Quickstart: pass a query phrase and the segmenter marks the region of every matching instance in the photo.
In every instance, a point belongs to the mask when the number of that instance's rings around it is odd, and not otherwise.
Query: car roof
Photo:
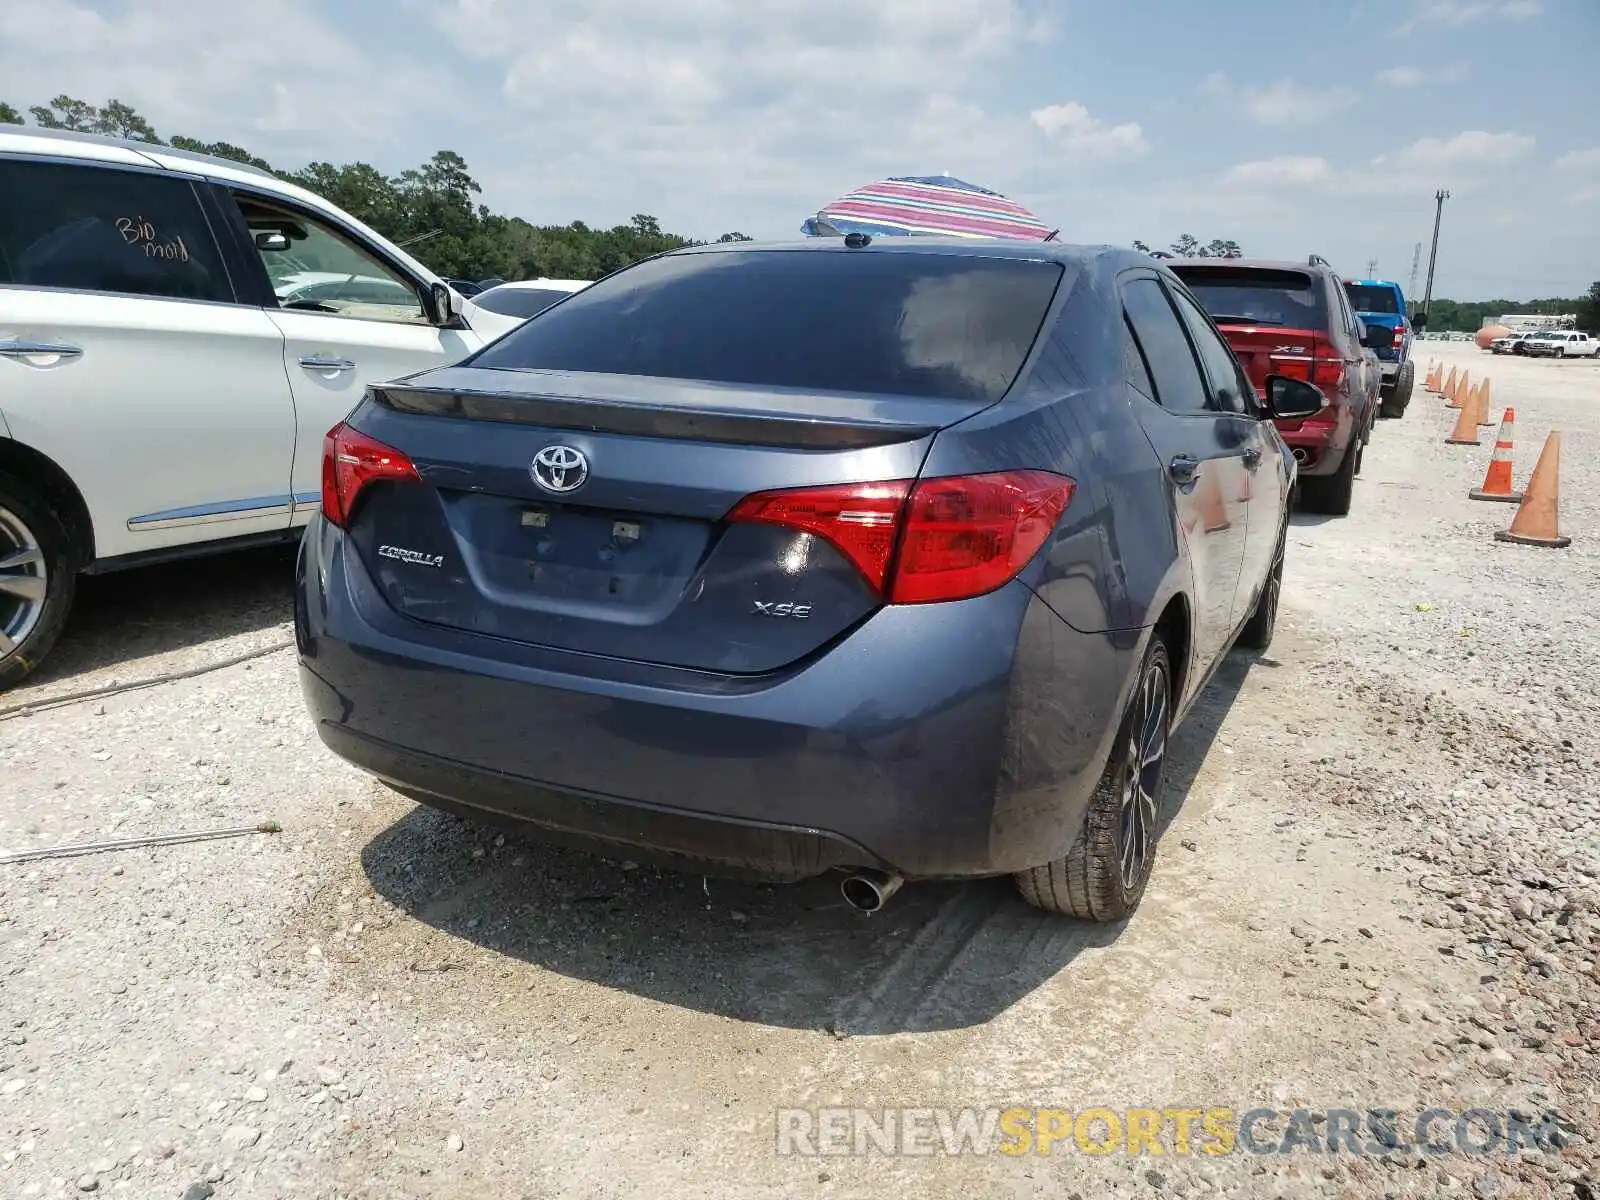
[[[1343,281],[1352,286],[1385,287],[1391,288],[1398,292],[1401,291],[1400,285],[1394,281],[1378,279],[1352,279]]]
[[[0,127],[0,149],[104,161],[128,162],[130,153],[154,166],[169,166],[165,158],[199,166],[217,167],[270,179],[277,179],[271,173],[249,164],[159,144],[76,131],[15,126]]]
[[[1330,267],[1319,263],[1315,264],[1302,260],[1272,260],[1241,258],[1200,257],[1196,258],[1177,258],[1162,260],[1164,265],[1176,272],[1186,269],[1213,269],[1294,271],[1317,276],[1334,273]]]
[[[556,290],[574,292],[590,286],[593,281],[583,280],[542,278],[527,280],[506,281],[485,289],[484,292],[512,290]]]
[[[1056,262],[1065,265],[1083,266],[1107,255],[1119,255],[1150,262],[1145,256],[1129,249],[1104,245],[1078,245],[1056,242],[1043,242],[1006,238],[912,237],[892,235],[872,238],[866,246],[856,248],[849,246],[843,237],[819,236],[785,241],[713,243],[682,248],[669,252],[674,255],[699,254],[787,252],[831,253],[908,253],[941,254]]]

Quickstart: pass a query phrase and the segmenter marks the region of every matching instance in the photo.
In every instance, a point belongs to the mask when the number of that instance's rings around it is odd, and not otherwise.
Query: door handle
[[[25,358],[39,356],[55,356],[64,360],[74,360],[81,357],[84,353],[81,347],[71,344],[28,341],[20,339],[0,340],[0,356],[15,358]]]
[[[1196,480],[1200,464],[1199,460],[1191,456],[1180,454],[1170,460],[1168,468],[1170,476],[1182,487],[1193,484]]]
[[[313,355],[301,357],[298,361],[302,367],[313,370],[342,372],[355,370],[357,364],[352,360],[348,358]]]
[[[1258,469],[1262,459],[1261,451],[1255,447],[1246,447],[1242,452],[1241,457],[1246,468],[1251,471]]]

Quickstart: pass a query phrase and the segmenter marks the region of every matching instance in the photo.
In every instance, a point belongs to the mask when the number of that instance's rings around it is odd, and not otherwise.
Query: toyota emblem
[[[531,465],[531,477],[541,488],[554,493],[569,493],[582,486],[588,477],[589,469],[588,460],[583,453],[569,446],[557,444],[542,448],[535,456]]]

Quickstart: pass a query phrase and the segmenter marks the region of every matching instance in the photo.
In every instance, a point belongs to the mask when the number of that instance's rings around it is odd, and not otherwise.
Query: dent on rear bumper
[[[770,832],[770,872],[791,877],[837,865],[884,865],[918,877],[995,874],[1033,866],[1066,853],[1098,777],[1134,650],[1070,628],[1019,581],[974,602],[884,608],[828,653],[771,677],[718,677],[548,651],[421,625],[392,611],[379,596],[356,555],[345,558],[342,535],[318,518],[307,531],[297,574],[296,622],[305,697],[322,738],[337,752],[405,789],[514,816],[557,797],[566,828],[580,833],[592,819],[596,836],[615,842],[618,827],[670,838],[696,822],[735,828],[737,866],[757,869]],[[716,855],[707,838],[665,849]],[[819,841],[796,854],[793,837]]]

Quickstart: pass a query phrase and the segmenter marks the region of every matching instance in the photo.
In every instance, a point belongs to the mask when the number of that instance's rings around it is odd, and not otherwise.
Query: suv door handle
[[[84,353],[81,347],[64,343],[49,343],[12,339],[0,342],[0,356],[15,358],[25,358],[39,356],[55,356],[65,360],[74,360],[81,357]]]
[[[1247,469],[1253,471],[1259,467],[1262,457],[1261,451],[1255,447],[1251,446],[1245,448],[1240,455]]]
[[[1200,461],[1189,455],[1179,454],[1170,460],[1168,468],[1170,476],[1182,487],[1194,484],[1200,465]]]
[[[308,369],[339,372],[355,370],[357,365],[354,361],[348,358],[312,355],[301,357],[298,361],[301,366]]]

